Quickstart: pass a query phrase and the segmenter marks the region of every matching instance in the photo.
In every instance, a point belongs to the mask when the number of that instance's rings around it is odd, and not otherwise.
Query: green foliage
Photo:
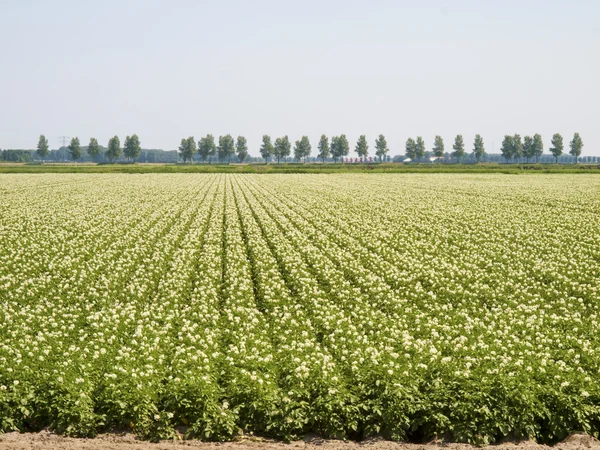
[[[405,156],[409,158],[413,161],[416,161],[417,157],[417,145],[414,139],[412,138],[408,138],[405,144]]]
[[[361,135],[358,140],[355,149],[355,151],[358,155],[361,160],[365,159],[368,155],[368,145],[367,140],[365,135]]]
[[[139,138],[135,133],[131,136],[127,136],[124,142],[124,147],[123,152],[125,157],[134,162],[140,155],[141,151],[141,147]],[[195,141],[194,143],[194,153],[195,151]]]
[[[458,160],[459,164],[461,159],[465,154],[465,151],[463,138],[460,134],[456,136],[453,146],[453,151],[452,155]]]
[[[279,164],[281,159],[286,158],[290,155],[291,151],[291,144],[287,135],[283,137],[277,138],[274,145],[273,154],[277,159],[277,163]]]
[[[274,149],[270,136],[266,135],[263,135],[262,139],[262,143],[260,149],[260,153],[263,158],[264,158],[266,163],[268,163],[269,158],[273,155],[274,155]]]
[[[442,137],[438,135],[436,135],[434,140],[434,144],[433,151],[434,156],[438,158],[438,164],[440,161],[444,156],[444,143]]]
[[[533,137],[533,153],[537,162],[540,156],[541,157],[543,153],[543,143],[542,138],[540,134],[535,134]]]
[[[95,160],[100,154],[101,149],[98,143],[97,139],[92,137],[88,145],[87,152],[90,157]]]
[[[425,144],[423,138],[420,136],[418,136],[415,145],[415,156],[417,160],[417,161],[422,159],[424,157],[425,153]]]
[[[118,159],[121,155],[121,151],[120,142],[118,136],[114,136],[109,140],[108,147],[106,152],[106,156],[111,163]]]
[[[325,160],[325,159],[329,157],[331,155],[330,150],[329,141],[326,135],[322,134],[320,138],[318,146],[318,153],[317,157],[322,159],[323,164]]]
[[[219,142],[217,150],[217,153],[220,161],[230,160],[231,156],[235,153],[235,143],[233,137],[229,134],[219,137]]]
[[[180,157],[183,159],[184,163],[193,161],[192,160],[193,155],[197,152],[196,142],[193,136],[186,138],[182,138],[178,150]]]
[[[295,141],[294,154],[295,159],[299,161],[306,157],[310,156],[311,150],[311,145],[308,136],[302,136],[302,139]]]
[[[204,163],[211,156],[216,155],[217,148],[215,142],[215,140],[212,134],[208,134],[199,140],[198,145],[198,153]]]
[[[76,161],[80,159],[82,155],[82,150],[80,144],[79,138],[77,137],[73,137],[75,138],[72,138],[68,147],[70,158],[74,161]]]
[[[555,133],[557,134],[554,134],[551,141],[552,147],[550,147],[550,151],[553,156],[555,157],[557,163],[558,161],[558,157],[562,155],[563,153],[564,148],[563,137],[559,133]]]
[[[508,164],[509,160],[513,158],[514,154],[514,141],[513,136],[507,135],[505,135],[503,139],[501,148],[500,150],[502,154],[502,155],[506,160]]]
[[[513,147],[512,152],[513,158],[519,158],[524,155],[523,154],[523,142],[520,135],[516,133],[513,137]]]
[[[526,159],[527,163],[529,163],[529,160],[535,156],[535,152],[534,141],[532,137],[530,136],[525,136],[523,139],[523,156],[527,158]]]
[[[248,155],[248,150],[247,141],[245,137],[243,136],[239,136],[237,137],[236,146],[236,153],[239,160],[242,164],[247,157]]]
[[[583,145],[583,143],[579,133],[575,132],[573,139],[570,143],[570,151],[569,153],[575,157],[575,163],[578,163],[578,159],[581,154]]]
[[[40,135],[37,147],[36,152],[41,159],[43,160],[49,153],[49,146],[47,138],[43,135]]]
[[[474,146],[473,153],[479,163],[480,160],[486,152],[485,151],[484,142],[480,134],[476,134],[474,142]]]
[[[384,159],[387,154],[388,154],[389,150],[386,139],[385,138],[381,133],[376,140],[375,144],[376,152],[375,150],[375,155],[379,158],[380,162]]]
[[[332,137],[331,144],[331,153],[335,163],[339,159],[343,161],[343,158],[349,154],[349,143],[345,134],[340,135]]]

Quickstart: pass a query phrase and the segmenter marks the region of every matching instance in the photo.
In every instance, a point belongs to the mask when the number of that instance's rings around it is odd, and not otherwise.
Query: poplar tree
[[[270,136],[266,135],[263,135],[262,140],[262,146],[261,144],[260,152],[261,156],[265,159],[265,163],[268,163],[269,158],[274,154],[274,149]]]
[[[360,158],[360,159],[362,163],[364,157],[365,159],[368,155],[368,145],[367,140],[365,135],[361,135],[358,140],[355,149],[355,151]]]
[[[92,137],[88,145],[87,152],[90,157],[94,160],[96,160],[100,153],[100,147],[98,143],[97,139]]]
[[[82,152],[79,139],[78,137],[73,137],[75,138],[72,138],[68,147],[69,152],[70,156],[73,161],[76,161],[80,159],[82,155]]]
[[[109,141],[107,150],[106,155],[110,162],[112,163],[121,156],[120,140],[117,136],[113,136]]]
[[[473,152],[476,158],[478,163],[479,163],[481,158],[485,153],[485,149],[483,140],[480,134],[476,134],[474,142],[474,148]]]
[[[198,141],[198,147],[197,152],[201,158],[202,162],[207,162],[206,161],[210,156],[214,156],[216,153],[216,146],[214,137],[212,134],[208,134],[204,137]]]
[[[535,134],[533,137],[533,146],[534,150],[533,150],[536,161],[536,164],[539,160],[539,159],[543,154],[543,143],[542,138],[540,134]]]
[[[39,136],[39,139],[37,147],[36,152],[43,162],[44,158],[49,155],[49,144],[47,139],[43,134]]]
[[[131,137],[127,136],[124,142],[124,147],[123,152],[125,157],[126,157],[133,162],[134,160],[138,158],[141,153],[140,141],[137,135],[133,134]],[[194,153],[195,151],[195,140],[194,142]]]
[[[319,141],[318,148],[319,151],[317,157],[322,159],[323,164],[324,163],[326,158],[330,157],[330,150],[329,141],[326,135],[322,134]]]
[[[376,140],[375,145],[376,150],[375,153],[377,157],[379,157],[381,163],[383,159],[387,154],[389,150],[386,139],[385,139],[384,135],[380,134]]]
[[[557,134],[554,134],[551,141],[552,147],[550,147],[550,151],[551,153],[555,158],[555,162],[558,163],[558,157],[562,155],[563,153],[564,146],[563,142],[563,138],[559,133],[555,133]]]
[[[237,138],[235,151],[240,162],[243,163],[246,158],[247,158],[248,154],[248,150],[247,141],[245,137],[243,136],[238,136]]]
[[[457,158],[458,163],[460,163],[461,158],[463,157],[465,153],[463,137],[460,134],[456,136],[455,141],[453,147],[453,156]]]
[[[433,149],[433,153],[437,158],[438,164],[442,158],[444,157],[444,143],[442,137],[438,135],[435,136],[435,137]]]
[[[570,151],[569,153],[575,157],[575,163],[576,165],[578,163],[578,159],[582,152],[583,143],[579,133],[575,132],[573,139],[570,143]]]

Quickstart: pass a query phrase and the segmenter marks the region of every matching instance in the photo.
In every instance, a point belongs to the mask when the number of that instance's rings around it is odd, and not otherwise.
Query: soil
[[[0,436],[0,450],[20,450],[29,449],[44,450],[48,449],[63,450],[185,450],[199,449],[204,450],[257,450],[261,449],[276,450],[475,450],[480,447],[463,444],[438,443],[416,444],[399,443],[376,439],[359,442],[329,440],[308,436],[303,440],[286,444],[281,442],[255,439],[245,439],[240,441],[224,443],[206,443],[191,440],[179,441],[165,441],[158,443],[137,440],[133,434],[105,434],[92,439],[82,439],[68,438],[47,432],[39,433],[8,433]],[[541,445],[531,441],[512,442],[489,446],[494,450],[536,450],[551,449],[561,450],[600,449],[600,442],[591,436],[580,434],[575,434],[552,447]]]

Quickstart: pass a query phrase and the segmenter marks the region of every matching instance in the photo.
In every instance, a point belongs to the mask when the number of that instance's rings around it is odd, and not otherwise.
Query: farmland
[[[487,443],[510,437],[552,442],[578,430],[597,436],[600,431],[600,180],[596,175],[412,174],[71,174],[2,174],[0,182],[0,431],[49,429],[72,436],[93,436],[106,430],[127,429],[146,439],[175,437],[175,427],[183,427],[188,436],[206,440],[230,440],[242,432],[290,440],[312,431],[326,437],[357,439],[378,434],[388,439],[422,441],[435,436],[458,442]]]

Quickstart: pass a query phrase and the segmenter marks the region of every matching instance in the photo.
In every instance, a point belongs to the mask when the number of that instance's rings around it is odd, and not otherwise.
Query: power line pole
[[[67,136],[61,136],[57,138],[60,140],[58,141],[62,141],[62,147],[66,147],[67,145],[67,141],[71,138]]]

